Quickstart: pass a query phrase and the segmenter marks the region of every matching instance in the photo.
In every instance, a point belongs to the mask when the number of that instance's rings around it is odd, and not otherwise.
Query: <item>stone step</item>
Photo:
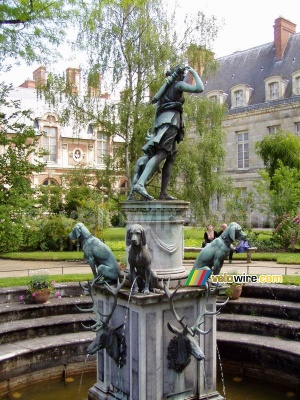
[[[270,317],[233,314],[227,314],[222,312],[217,317],[217,328],[218,332],[224,331],[229,332],[241,333],[275,337],[298,341],[300,341],[300,321],[290,321],[288,320]]]
[[[255,298],[240,297],[239,299],[229,301],[222,309],[222,313],[230,314],[231,313],[235,315],[242,314],[246,315],[259,316],[270,317],[291,320],[300,321],[300,303],[294,302],[267,299]]]
[[[26,286],[20,286],[17,287],[0,288],[0,305],[13,302],[18,303],[20,302],[20,296],[23,296],[25,300],[28,287]],[[69,283],[58,283],[54,284],[55,292],[59,292],[62,297],[74,297],[83,295],[83,290],[78,282],[71,282]],[[86,284],[86,281],[81,283]],[[51,296],[54,297],[54,295]]]
[[[278,300],[294,302],[300,302],[300,287],[292,285],[274,284],[247,284],[243,286],[242,293],[242,297],[251,297],[268,299],[273,300]]]
[[[42,317],[40,318],[28,319],[6,322],[0,324],[0,344],[17,342],[19,341],[60,334],[61,332],[68,333],[74,333],[88,330],[82,325],[89,326],[91,323],[91,318],[95,318],[94,313],[81,313],[79,314],[67,314],[63,315]]]
[[[234,365],[236,370],[243,371],[251,371],[253,377],[254,372],[262,378],[267,371],[268,376],[273,376],[273,378],[278,380],[278,376],[282,376],[282,382],[291,384],[294,387],[299,387],[300,383],[300,342],[265,336],[249,334],[226,332],[221,332],[217,331],[217,344],[220,355],[221,363]]]
[[[40,304],[30,303],[26,304],[18,303],[8,303],[0,304],[0,323],[8,322],[26,319],[40,318],[49,316],[80,313],[82,312],[77,309],[76,305],[83,308],[88,308],[92,306],[92,302],[90,296],[86,296],[82,297],[68,297],[59,299],[55,298],[50,299],[47,303]]]
[[[33,374],[44,369],[67,365],[70,363],[82,363],[87,359],[86,352],[87,347],[95,338],[95,332],[89,331],[84,332],[70,333],[64,333],[57,335],[36,338],[19,341],[15,343],[0,344],[0,392],[2,387],[6,387],[8,381],[13,378]],[[92,359],[96,360],[94,356],[89,356],[89,360]]]

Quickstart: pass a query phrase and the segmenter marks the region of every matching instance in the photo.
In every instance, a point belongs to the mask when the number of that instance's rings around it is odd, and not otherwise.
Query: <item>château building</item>
[[[118,146],[120,139],[116,136],[112,138],[104,134],[99,127],[95,126],[92,121],[84,126],[79,126],[76,124],[64,126],[59,123],[59,117],[52,106],[38,96],[38,88],[43,86],[46,81],[46,72],[45,67],[41,66],[33,72],[33,79],[29,79],[9,92],[9,100],[19,100],[21,110],[31,110],[35,128],[39,141],[38,147],[47,150],[48,154],[41,159],[45,164],[44,172],[38,173],[33,173],[31,178],[33,186],[55,184],[61,184],[62,176],[71,170],[79,167],[83,168],[87,167],[97,170],[105,169],[105,157],[112,154],[115,146]],[[66,69],[66,81],[73,95],[81,95],[81,69],[73,68]],[[99,88],[88,88],[89,94],[91,96],[97,97],[97,101],[104,106],[106,101],[111,101],[108,93],[101,94],[99,78]],[[127,182],[125,176],[119,176],[116,172],[116,190],[122,190],[127,188]],[[1,152],[6,150],[0,149]]]
[[[262,160],[255,152],[255,144],[270,132],[287,131],[300,135],[300,33],[296,33],[296,25],[285,18],[280,17],[275,20],[274,29],[274,41],[246,50],[236,52],[232,54],[218,59],[219,67],[215,75],[202,77],[205,84],[204,95],[212,100],[227,104],[228,111],[223,123],[223,128],[226,134],[225,153],[226,151],[225,172],[232,177],[235,187],[241,189],[241,195],[251,191],[255,180],[259,178],[258,171],[264,167]],[[256,210],[251,215],[251,225],[261,227],[268,223],[267,219]]]

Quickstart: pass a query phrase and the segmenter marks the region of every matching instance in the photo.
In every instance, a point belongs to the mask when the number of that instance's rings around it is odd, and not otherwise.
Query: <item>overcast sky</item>
[[[268,43],[273,41],[274,37],[274,31],[273,27],[275,19],[280,16],[290,20],[297,25],[296,32],[300,32],[300,12],[299,0],[250,0],[246,1],[236,0],[177,0],[180,7],[182,7],[183,13],[188,10],[203,11],[206,16],[214,15],[218,18],[219,24],[222,28],[213,46],[213,50],[218,58],[230,54],[236,51],[248,49],[259,45]],[[10,82],[18,86],[28,78],[32,79],[32,73],[37,66],[37,64],[32,67],[19,67],[14,69],[4,77],[6,82]],[[78,67],[70,62],[62,67],[62,69],[73,66]],[[169,2],[174,4],[174,0],[163,0]],[[4,79],[1,75],[0,79]]]

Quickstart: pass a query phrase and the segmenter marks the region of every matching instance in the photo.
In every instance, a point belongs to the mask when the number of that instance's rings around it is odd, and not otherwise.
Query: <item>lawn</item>
[[[24,252],[6,253],[0,254],[0,258],[11,259],[30,260],[57,261],[80,260],[84,259],[82,251],[76,252],[64,251],[66,252]],[[103,233],[103,238],[106,244],[110,247],[118,261],[124,263],[126,259],[125,234],[125,228],[108,228]],[[252,254],[252,260],[271,261],[276,261],[282,264],[300,264],[300,252],[294,253],[277,253],[259,252]],[[185,226],[184,231],[185,247],[200,247],[203,240],[204,228],[186,227]],[[271,238],[271,232],[264,230],[265,231],[253,230],[259,233],[258,240],[263,240]],[[187,259],[194,259],[197,257],[197,253],[190,253],[186,252],[184,256]],[[246,259],[246,254],[235,254],[234,257],[242,260]]]
[[[47,252],[41,252],[27,252],[5,253],[1,254],[0,258],[25,260],[56,261],[79,260],[83,259],[83,251]],[[125,228],[109,228],[104,231],[103,236],[105,242],[112,250],[117,260],[122,263],[126,263],[125,232]],[[277,253],[257,252],[252,254],[252,261],[275,261],[280,264],[300,264],[300,253]],[[202,229],[191,227],[184,227],[185,247],[200,247],[204,233],[204,228]],[[53,276],[53,279],[58,282],[75,281],[91,279],[91,275],[86,274],[82,275],[63,275]],[[23,278],[2,278],[0,281],[0,286],[27,285],[30,278],[25,277]],[[300,276],[286,276],[284,283],[300,284]],[[259,233],[258,240],[264,240],[270,238],[271,234],[270,231],[256,231]],[[198,254],[186,252],[183,257],[194,261]],[[246,254],[234,254],[234,258],[238,260],[246,260]]]

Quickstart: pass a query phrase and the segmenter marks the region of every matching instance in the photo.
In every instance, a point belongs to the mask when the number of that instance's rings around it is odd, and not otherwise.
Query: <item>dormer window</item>
[[[231,108],[241,107],[245,107],[249,105],[249,101],[253,90],[249,85],[244,84],[241,84],[231,87]]]
[[[271,100],[275,100],[279,98],[279,83],[277,82],[273,82],[268,85],[269,92],[269,99]]]
[[[286,89],[288,82],[284,77],[280,76],[273,76],[268,78],[264,81],[265,85],[265,101],[271,101],[283,98],[285,94]]]
[[[242,90],[238,90],[234,92],[234,106],[237,107],[242,107],[244,105],[243,98],[243,92]]]
[[[210,100],[215,102],[219,104],[224,104],[228,95],[223,91],[221,90],[215,90],[208,92],[205,96]]]
[[[296,96],[300,95],[300,70],[296,70],[298,71],[294,71],[291,75],[292,79],[292,93],[295,97]]]

